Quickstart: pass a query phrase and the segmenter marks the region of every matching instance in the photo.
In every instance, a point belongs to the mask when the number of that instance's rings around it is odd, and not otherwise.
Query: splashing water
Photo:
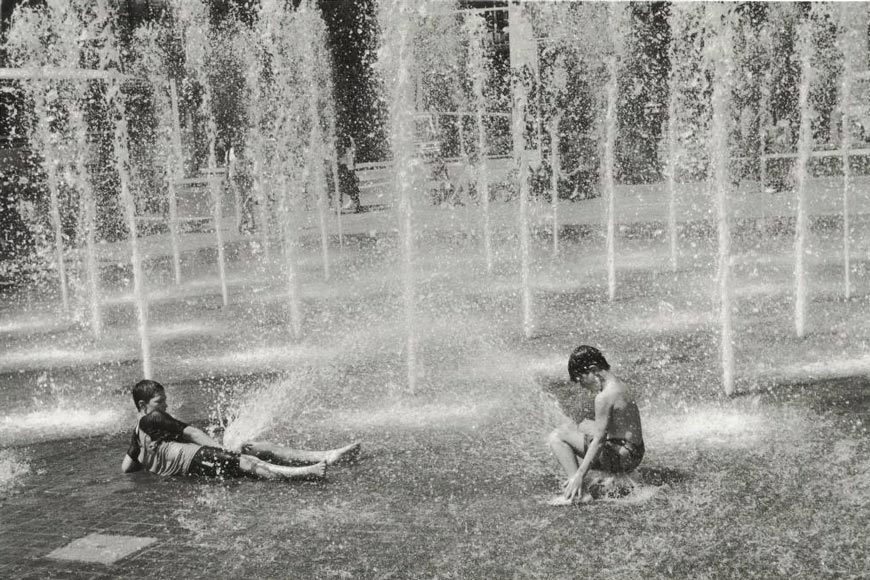
[[[26,459],[21,458],[19,453],[14,450],[0,449],[0,495],[5,493],[18,483],[20,483],[21,478],[30,473],[30,466]]]
[[[25,413],[14,413],[0,417],[0,440],[7,444],[17,444],[71,437],[82,437],[113,432],[122,427],[126,413],[116,409],[71,409],[61,406],[57,408],[38,410]]]
[[[317,383],[323,380],[322,377],[315,377],[312,370],[303,370],[262,385],[250,391],[233,396],[223,407],[219,406],[216,413],[217,421],[225,425],[223,443],[226,448],[239,451],[244,443],[258,438],[271,429],[280,425],[288,426],[296,423],[305,415],[314,410],[314,396]]]

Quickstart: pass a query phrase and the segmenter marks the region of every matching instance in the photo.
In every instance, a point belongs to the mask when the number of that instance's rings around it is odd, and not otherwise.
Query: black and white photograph
[[[0,0],[0,579],[19,580],[524,580],[866,580],[870,573],[870,2],[521,0]]]

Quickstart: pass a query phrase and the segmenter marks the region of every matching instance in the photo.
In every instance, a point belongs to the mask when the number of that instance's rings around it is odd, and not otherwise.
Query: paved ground
[[[180,397],[179,416],[202,424],[209,420],[196,403],[215,397],[224,386],[214,360],[257,372],[289,372],[304,362],[324,371],[317,385],[340,415],[312,417],[277,434],[306,447],[333,445],[358,437],[366,441],[366,455],[358,465],[334,470],[326,484],[285,484],[252,481],[204,482],[117,473],[128,436],[115,426],[73,438],[11,447],[31,471],[0,497],[0,578],[437,578],[576,577],[580,570],[601,570],[603,578],[689,578],[700,568],[709,577],[858,578],[868,569],[865,552],[849,538],[863,538],[868,514],[853,507],[865,501],[870,468],[865,461],[868,437],[859,417],[866,414],[866,348],[870,327],[860,314],[867,295],[867,245],[858,245],[855,299],[839,297],[835,235],[825,242],[816,267],[813,333],[805,340],[791,336],[789,237],[745,241],[735,265],[739,312],[738,364],[744,389],[760,389],[758,396],[717,403],[717,332],[711,315],[710,256],[693,257],[695,240],[683,240],[686,261],[675,276],[664,276],[655,264],[664,264],[661,240],[621,238],[620,297],[613,304],[603,300],[599,239],[583,240],[552,267],[545,241],[537,239],[539,335],[531,341],[518,337],[516,272],[509,233],[515,223],[511,206],[502,206],[497,222],[503,243],[500,268],[492,280],[479,276],[480,256],[448,239],[447,250],[426,255],[423,363],[439,392],[402,397],[390,385],[403,379],[402,336],[391,311],[399,311],[396,288],[381,282],[394,249],[369,232],[391,231],[389,211],[348,216],[346,223],[366,261],[346,260],[337,282],[319,283],[317,243],[306,244],[311,333],[300,345],[287,339],[282,275],[267,278],[244,253],[235,253],[233,306],[222,311],[216,299],[213,266],[198,253],[214,239],[206,233],[186,237],[185,250],[200,269],[186,274],[191,285],[158,295],[169,281],[165,234],[142,240],[152,263],[157,361]],[[527,415],[536,405],[523,398],[532,366],[556,357],[562,371],[564,350],[579,337],[615,347],[632,382],[649,385],[644,409],[651,412],[646,476],[673,490],[642,504],[596,504],[586,511],[550,511],[541,505],[557,484],[541,443],[543,417]],[[105,304],[117,332],[93,344],[83,323],[3,332],[18,352],[38,355],[23,362],[2,352],[3,401],[15,408],[46,393],[63,405],[83,395],[62,385],[85,383],[106,406],[130,404],[117,388],[138,374],[133,309],[113,295]],[[110,566],[51,560],[48,554],[92,533],[156,538],[155,543]],[[818,389],[840,394],[836,402],[765,407],[763,397],[789,367],[800,380],[826,373],[854,378]],[[126,244],[105,244],[100,253],[115,292],[124,292],[124,263]],[[429,209],[432,229],[471,227],[477,216],[461,207]],[[54,357],[79,342],[105,350],[105,358],[83,363]],[[578,226],[601,219],[581,203],[567,205],[564,223]],[[26,300],[3,309],[14,322],[34,305]],[[722,405],[689,424],[699,400]],[[351,301],[334,293],[335,283],[362,293]],[[824,493],[830,472],[849,485]],[[614,541],[633,557],[611,557]],[[817,533],[809,543],[794,531],[812,528]],[[27,390],[46,375],[45,393]],[[731,537],[733,527],[746,542],[741,551]],[[334,374],[343,388],[330,392]],[[190,383],[191,375],[216,385]],[[817,423],[825,429],[805,437]],[[689,475],[700,464],[704,474]]]

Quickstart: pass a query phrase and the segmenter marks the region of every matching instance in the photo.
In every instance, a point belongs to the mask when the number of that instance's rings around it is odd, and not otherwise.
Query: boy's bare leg
[[[242,446],[242,452],[266,461],[295,465],[305,465],[322,462],[331,465],[342,462],[352,461],[360,454],[361,444],[356,442],[341,448],[320,451],[298,450],[267,442],[249,442]]]
[[[267,479],[286,479],[321,478],[325,477],[326,471],[326,463],[323,461],[315,464],[302,467],[295,467],[279,465],[274,465],[254,456],[242,454],[240,458],[240,466],[242,470],[255,476]]]
[[[566,425],[555,429],[548,438],[548,443],[568,478],[572,477],[577,471],[579,467],[578,456],[583,457],[586,450],[586,442],[584,434],[574,426]]]

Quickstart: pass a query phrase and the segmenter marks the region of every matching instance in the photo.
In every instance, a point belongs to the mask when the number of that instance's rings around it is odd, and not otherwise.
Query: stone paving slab
[[[156,542],[157,538],[91,533],[49,553],[46,558],[61,560],[66,560],[107,564],[112,564]]]

